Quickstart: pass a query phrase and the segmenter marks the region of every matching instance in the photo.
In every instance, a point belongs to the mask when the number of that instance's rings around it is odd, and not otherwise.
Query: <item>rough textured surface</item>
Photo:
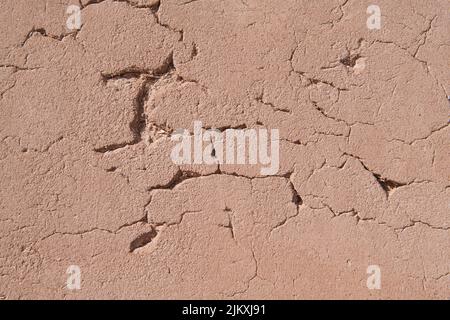
[[[0,8],[0,299],[60,298],[237,298],[267,299],[334,298],[405,298],[446,299],[450,297],[450,141],[449,114],[450,78],[449,0],[376,0],[382,11],[382,29],[370,31],[366,26],[368,1],[354,0],[225,0],[130,0],[126,1],[58,0],[2,0]],[[251,165],[175,165],[170,158],[170,133],[177,128],[191,129],[197,119],[207,128],[278,128],[280,132],[280,170],[276,176],[263,176]],[[80,4],[83,24],[79,31],[68,31],[66,9],[69,4]],[[68,265],[79,265],[82,273],[82,290],[66,289]],[[382,290],[369,290],[366,286],[368,265],[381,266]]]

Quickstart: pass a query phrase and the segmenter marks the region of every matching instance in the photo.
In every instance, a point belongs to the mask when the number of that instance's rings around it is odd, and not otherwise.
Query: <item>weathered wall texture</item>
[[[450,53],[450,2],[446,0],[316,0],[130,0],[126,1],[52,0],[1,0],[0,9],[0,299],[37,298],[73,299],[88,298],[250,298],[254,299],[353,298],[405,298],[446,299],[450,297],[450,141],[449,137]],[[279,129],[279,172],[265,177],[256,165],[175,164],[170,157],[174,143],[169,136],[177,127],[192,130],[194,121],[202,121],[204,128]],[[67,29],[67,6],[81,6],[81,30]],[[81,273],[81,290],[69,290],[66,285],[70,265],[78,266]],[[367,7],[373,4],[381,7],[381,29],[369,29]],[[369,289],[367,267],[376,265],[381,273],[381,289]]]

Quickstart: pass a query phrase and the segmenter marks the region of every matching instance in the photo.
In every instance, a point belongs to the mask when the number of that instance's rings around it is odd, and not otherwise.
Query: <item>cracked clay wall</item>
[[[88,298],[155,299],[193,298],[280,299],[342,298],[347,299],[450,299],[450,144],[449,135],[450,57],[450,2],[446,0],[283,0],[0,0],[0,287],[0,299],[84,299]],[[220,161],[217,140],[207,152],[215,161],[173,161],[176,134],[194,135],[199,121],[202,135],[215,127],[219,132],[258,133],[276,130],[270,141],[279,158],[275,174],[262,174],[265,163]]]

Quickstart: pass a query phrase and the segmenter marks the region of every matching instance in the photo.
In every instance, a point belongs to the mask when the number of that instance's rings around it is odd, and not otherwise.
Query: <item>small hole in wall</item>
[[[298,194],[294,194],[293,197],[292,202],[298,206],[303,204],[303,200],[301,198]]]
[[[394,181],[382,178],[380,175],[376,174],[374,174],[374,175],[381,187],[382,187],[384,191],[388,192],[394,189],[404,185],[406,185],[395,181]]]
[[[344,65],[348,67],[354,67],[356,65],[356,61],[360,58],[360,55],[358,54],[354,55],[350,55],[340,60],[340,62]]]
[[[132,241],[130,245],[129,252],[133,252],[137,249],[145,246],[151,242],[157,235],[157,231],[153,228],[152,230],[139,235],[136,239]]]
[[[160,9],[160,5],[161,5],[160,1],[157,1],[154,5],[150,6],[150,8],[151,12],[155,14],[158,13],[159,9]]]

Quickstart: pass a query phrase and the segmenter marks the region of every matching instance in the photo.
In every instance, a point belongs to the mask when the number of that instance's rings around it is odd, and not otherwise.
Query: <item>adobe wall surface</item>
[[[54,0],[3,0],[0,4],[0,272],[0,299],[207,299],[448,299],[450,295],[450,159],[449,118],[450,74],[450,2],[446,0],[336,0],[325,1],[287,0],[130,0],[126,1]],[[176,144],[172,134],[181,128],[193,133],[195,121],[201,121],[204,130],[279,130],[279,163],[276,174],[261,175],[261,164],[217,163],[175,163],[171,157]],[[376,5],[381,11],[380,28],[369,28],[369,6]],[[82,25],[74,30],[67,28],[73,13],[80,14]],[[67,286],[74,269],[81,277],[81,288]],[[382,277],[376,288],[370,286],[373,269]],[[81,8],[68,14],[70,4]]]

